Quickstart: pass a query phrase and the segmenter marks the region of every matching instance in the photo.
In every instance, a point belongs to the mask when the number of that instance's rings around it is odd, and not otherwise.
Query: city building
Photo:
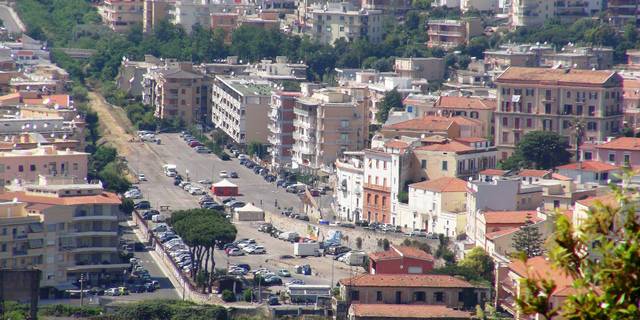
[[[210,15],[210,26],[212,30],[221,29],[225,34],[225,42],[229,44],[231,43],[231,37],[233,32],[237,29],[240,16],[238,13],[232,12],[212,12]]]
[[[193,69],[193,65],[189,62],[180,62],[174,63],[172,62],[163,67],[152,69],[143,76],[143,85],[142,102],[147,105],[151,106],[155,109],[154,116],[160,119],[178,121],[186,125],[190,125],[198,123],[208,123],[208,116],[211,112],[210,79],[206,76]]]
[[[471,10],[475,10],[483,12],[487,12],[496,13],[498,12],[499,0],[461,0],[460,9],[461,7],[462,12],[467,12]]]
[[[411,184],[408,187],[408,203],[411,213],[411,217],[401,219],[406,229],[409,225],[414,230],[423,229],[431,233],[442,234],[448,237],[455,238],[456,236],[465,232],[466,218],[466,199],[467,185],[466,181],[452,177],[443,177],[435,179]],[[411,224],[407,223],[411,219]]]
[[[206,28],[209,27],[211,21],[210,14],[210,1],[196,0],[176,0],[171,6],[167,13],[168,18],[173,24],[181,26],[187,33],[190,33],[195,25],[199,25]]]
[[[439,58],[432,57],[428,58],[396,58],[395,61],[394,70],[399,77],[405,77],[413,79],[425,79],[429,81],[439,81],[444,78],[445,70],[444,58]]]
[[[476,286],[466,281],[456,277],[445,275],[417,274],[363,274],[351,278],[339,279],[340,292],[339,296],[340,302],[347,305],[356,304],[401,304],[424,305],[439,305],[466,310],[474,309],[477,304],[483,305],[489,298],[489,289]]]
[[[142,20],[143,32],[147,33],[151,32],[160,21],[165,20],[169,18],[169,12],[176,0],[144,0],[143,9],[143,15]]]
[[[340,220],[347,221],[358,221],[362,219],[363,201],[364,165],[364,152],[347,152],[344,158],[337,159],[335,164],[336,170],[335,174],[336,178],[336,184],[334,188],[334,193],[335,205],[334,210]]]
[[[427,45],[430,47],[442,47],[445,49],[450,49],[460,45],[466,45],[470,39],[483,33],[482,21],[478,18],[466,18],[459,20],[429,19],[427,23],[427,29],[428,40]]]
[[[477,120],[458,116],[456,117],[430,116],[425,116],[388,125],[385,125],[380,129],[379,134],[386,139],[398,139],[402,137],[426,138],[432,136],[439,136],[448,138],[485,137],[481,122]]]
[[[495,168],[497,161],[497,149],[487,140],[483,138],[456,138],[454,139],[441,139],[438,141],[433,141],[425,145],[414,148],[414,155],[417,169],[419,173],[413,175],[422,179],[433,180],[442,177],[456,177],[464,179],[470,177],[474,177],[482,170]]]
[[[607,0],[606,3],[607,20],[613,26],[619,30],[623,30],[626,25],[631,24],[637,27],[640,25],[640,14],[639,9],[640,4],[635,0]]]
[[[558,174],[570,178],[577,183],[582,184],[608,185],[610,180],[616,180],[618,175],[621,174],[621,168],[617,166],[604,162],[591,160],[585,160],[556,167]]]
[[[604,142],[600,142],[596,141],[592,143],[586,143],[582,145],[581,151],[581,159],[588,160],[593,160],[603,162],[620,167],[634,167],[640,165],[640,138],[628,137],[617,137],[619,138],[609,139]]]
[[[554,53],[555,51],[553,47],[545,43],[532,45],[528,44],[513,44],[503,45],[496,49],[490,50],[486,50],[484,53],[484,61],[490,65],[492,69],[504,70],[511,66],[516,67],[539,67],[542,63],[542,55],[546,53]]]
[[[508,157],[525,134],[532,131],[552,131],[568,138],[570,145],[575,146],[576,137],[573,123],[578,120],[584,122],[585,128],[582,141],[603,141],[609,136],[618,134],[622,126],[622,78],[616,72],[569,69],[551,69],[510,67],[496,79],[497,89],[497,107],[495,114],[496,145],[500,152],[500,159]]]
[[[573,279],[562,271],[553,267],[551,262],[546,257],[538,256],[529,259],[525,262],[518,260],[509,263],[505,266],[498,266],[496,274],[496,291],[497,307],[507,312],[517,319],[523,319],[524,315],[520,314],[519,309],[516,304],[516,299],[521,297],[525,290],[522,279],[533,278],[539,280],[554,280],[555,287],[549,301],[552,306],[562,306],[564,300],[575,293],[575,289],[572,287]]]
[[[121,90],[134,97],[142,97],[144,89],[143,84],[143,80],[146,73],[153,69],[164,65],[164,61],[155,57],[152,55],[145,55],[143,61],[131,61],[128,59],[123,59],[118,74],[115,79],[117,87]]]
[[[264,79],[275,82],[292,81],[305,81],[307,78],[307,65],[303,63],[291,63],[286,56],[277,56],[275,61],[267,59],[261,61],[248,67],[246,71],[252,76],[258,77]]]
[[[496,101],[491,99],[485,99],[470,97],[440,96],[435,104],[433,108],[441,115],[447,117],[452,117],[459,116],[466,117],[480,121],[485,137],[494,136],[494,112],[496,108]]]
[[[61,176],[74,178],[81,182],[87,178],[88,153],[68,150],[57,150],[55,146],[43,146],[32,149],[14,150],[6,152],[0,152],[0,187],[14,183],[31,182],[37,181],[40,175],[53,176]]]
[[[537,183],[543,180],[552,178],[553,170],[547,170],[527,169],[523,169],[518,172],[516,176],[521,179],[523,184],[530,184]]]
[[[545,21],[555,18],[566,24],[572,23],[581,18],[597,16],[603,9],[603,1],[599,0],[587,1],[581,1],[571,0],[567,1],[545,0],[512,0],[510,8],[511,27],[515,28],[520,27],[530,27],[541,26]],[[620,1],[614,0],[615,3]]]
[[[483,248],[487,248],[487,239],[507,232],[507,231],[514,232],[518,231],[521,226],[525,225],[526,221],[528,220],[534,223],[538,223],[547,219],[546,215],[540,211],[534,210],[521,210],[519,211],[482,211],[476,216],[475,245]],[[511,249],[507,252],[497,252],[500,254],[508,257],[513,250]],[[540,230],[541,232],[546,230]]]
[[[386,274],[426,274],[431,272],[434,267],[435,259],[429,254],[424,251],[417,248],[405,246],[398,246],[390,245],[389,250],[369,253],[369,274],[375,275]]]
[[[216,76],[213,85],[212,123],[223,131],[235,142],[239,144],[248,144],[252,142],[267,143],[270,134],[269,127],[269,118],[270,104],[273,87],[271,82],[259,79],[246,77]]]
[[[383,33],[383,13],[381,10],[367,9],[360,9],[356,7],[351,3],[347,2],[337,3],[329,2],[323,5],[317,4],[311,5],[307,10],[304,24],[306,28],[304,31],[314,39],[325,44],[332,44],[339,39],[343,39],[350,42],[360,38],[366,39],[373,43],[381,42]]]
[[[636,132],[640,132],[640,79],[635,74],[629,77],[624,73],[622,73],[623,77],[623,99],[624,121],[625,128],[629,128]],[[630,55],[629,59],[631,59]]]
[[[144,0],[104,0],[102,4],[98,9],[98,12],[101,16],[105,24],[111,29],[117,32],[127,32],[132,26],[143,22]]]
[[[123,273],[131,264],[127,261],[122,261],[119,252],[119,237],[118,223],[122,217],[119,208],[121,201],[116,194],[104,191],[101,184],[78,183],[69,178],[41,176],[35,184],[24,184],[20,186],[12,186],[9,191],[0,193],[0,200],[6,201],[0,205],[0,268],[35,268],[42,271],[41,287],[51,287],[63,290],[73,288],[72,284],[77,282],[82,274],[91,286],[103,285],[123,277]]]
[[[278,91],[272,93],[270,105],[269,118],[269,123],[268,127],[269,131],[268,141],[271,155],[272,166],[278,168],[290,166],[292,159],[291,150],[294,143],[293,136],[294,127],[293,124],[294,115],[293,111],[296,99],[301,96],[299,92]]]
[[[417,305],[395,304],[352,304],[348,309],[347,319],[352,320],[372,320],[391,319],[414,320],[434,320],[438,319],[459,320],[470,319],[474,318],[473,313],[437,305]]]
[[[542,60],[543,58],[542,66],[559,67],[592,70],[608,70],[613,68],[613,56],[614,50],[609,47],[577,47],[573,44],[569,44],[561,49],[561,51],[543,54]]]
[[[352,96],[331,88],[326,88],[312,91],[303,88],[303,95],[296,100],[294,108],[294,130],[293,134],[294,144],[292,150],[292,167],[301,169],[302,171],[315,172],[319,170],[330,172],[336,160],[347,151],[360,151],[368,144],[368,120],[366,116],[365,104],[357,101]]]

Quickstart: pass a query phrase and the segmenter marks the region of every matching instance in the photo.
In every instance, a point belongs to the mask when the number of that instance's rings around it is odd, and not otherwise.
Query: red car
[[[193,141],[188,145],[193,148],[194,147],[199,146],[203,146],[203,144],[202,144],[198,141]]]

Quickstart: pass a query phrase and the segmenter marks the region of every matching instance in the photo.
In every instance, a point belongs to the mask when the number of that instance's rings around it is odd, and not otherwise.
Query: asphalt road
[[[274,205],[276,198],[280,207],[292,207],[300,209],[300,201],[296,195],[287,193],[281,188],[276,188],[275,184],[265,182],[263,178],[241,165],[237,159],[222,161],[213,154],[199,154],[189,148],[177,134],[161,134],[162,145],[139,142],[127,159],[130,168],[137,173],[144,173],[148,181],[141,182],[139,186],[146,199],[150,201],[153,207],[170,206],[171,210],[187,209],[197,207],[198,196],[192,196],[173,184],[173,179],[165,176],[162,172],[162,165],[169,163],[177,165],[179,172],[186,177],[187,171],[192,182],[207,178],[219,182],[218,174],[220,170],[237,171],[239,178],[230,180],[238,185],[242,196],[237,198],[246,202],[251,202],[269,211],[277,211]],[[348,277],[361,268],[349,268],[340,262],[332,263],[330,256],[320,258],[280,259],[280,255],[293,255],[293,244],[270,237],[256,230],[257,223],[235,222],[238,232],[238,238],[253,238],[267,249],[267,255],[250,255],[235,257],[227,257],[222,251],[216,250],[216,268],[226,268],[227,264],[247,263],[253,268],[266,267],[274,272],[281,268],[286,268],[293,274],[293,266],[301,264],[311,264],[313,276],[292,275],[293,277],[302,279],[308,284],[331,284],[332,272],[334,281]],[[284,278],[285,283],[290,279]]]
[[[10,8],[4,5],[0,5],[0,18],[3,22],[5,27],[9,33],[22,33],[23,31],[20,27],[18,23],[14,19],[10,12]]]

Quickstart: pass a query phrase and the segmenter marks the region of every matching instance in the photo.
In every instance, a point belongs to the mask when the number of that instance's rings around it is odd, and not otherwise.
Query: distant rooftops
[[[606,71],[571,69],[532,68],[522,67],[510,67],[497,77],[496,82],[516,81],[519,82],[537,82],[554,81],[559,84],[566,83],[576,83],[585,84],[602,85],[617,74],[611,71]]]

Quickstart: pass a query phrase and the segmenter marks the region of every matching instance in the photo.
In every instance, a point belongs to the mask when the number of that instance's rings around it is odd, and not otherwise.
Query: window
[[[18,171],[21,172],[25,171],[24,170],[24,166],[23,165],[19,165],[18,167]]]
[[[627,165],[628,166],[630,162],[630,155],[628,154],[624,154],[624,165]]]
[[[73,170],[75,171],[79,170],[79,164],[77,163],[73,163]]]
[[[553,207],[555,208],[559,208],[560,206],[560,201],[558,200],[554,200],[553,203]]]
[[[414,301],[419,302],[425,302],[426,300],[426,296],[425,292],[421,291],[417,292],[414,292]]]
[[[509,133],[507,132],[503,132],[502,135],[502,143],[508,143],[509,141]]]
[[[563,120],[563,126],[562,124],[563,129],[566,129],[571,127],[571,122],[567,120]]]
[[[516,118],[515,120],[514,127],[515,129],[519,129],[520,127],[520,118]]]
[[[421,167],[422,169],[426,169],[427,164],[427,160],[421,160]]]
[[[583,113],[583,106],[581,105],[577,105],[576,108],[576,114],[578,115],[582,115]]]
[[[351,300],[355,300],[358,301],[359,299],[359,291],[355,290],[351,290],[353,291],[350,291],[350,296]]]
[[[382,301],[383,299],[382,291],[377,291],[376,294],[376,301]]]
[[[444,292],[435,292],[434,295],[434,300],[437,302],[444,302]]]
[[[341,120],[341,127],[344,128],[348,128],[349,126],[349,120]]]
[[[340,133],[342,134],[340,135],[341,139],[343,142],[347,142],[348,140],[348,134],[344,133]]]
[[[608,158],[609,161],[611,162],[615,162],[615,154],[613,153],[609,153]]]
[[[502,120],[502,125],[504,126],[508,126],[508,119],[507,117],[503,117]]]
[[[551,112],[551,105],[552,104],[548,103],[546,104],[545,105],[545,114],[550,114]]]
[[[32,164],[31,166],[30,164],[30,170],[31,172],[36,171],[36,165]]]
[[[588,115],[591,116],[595,116],[595,106],[589,106],[588,109]]]
[[[532,113],[532,103],[527,103],[527,113]]]
[[[442,171],[447,171],[448,169],[448,162],[446,161],[442,161]]]
[[[463,291],[459,291],[458,294],[458,301],[460,302],[464,301],[464,295]]]
[[[532,126],[532,119],[528,118],[527,120],[526,118],[526,124],[527,128],[531,128]]]
[[[569,91],[566,92],[566,97],[569,98],[571,98],[571,92]]]
[[[595,122],[588,122],[587,125],[587,130],[590,131],[597,131],[597,123]]]
[[[590,152],[584,152],[584,160],[592,160],[592,153]]]

